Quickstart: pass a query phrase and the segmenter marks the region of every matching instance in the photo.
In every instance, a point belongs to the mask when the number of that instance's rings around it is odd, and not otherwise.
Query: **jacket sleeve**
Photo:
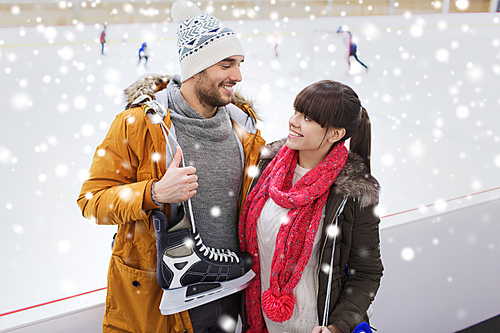
[[[131,139],[126,116],[122,113],[114,120],[102,144],[96,150],[90,170],[88,179],[84,181],[77,203],[82,211],[84,217],[98,224],[121,224],[146,219],[147,215],[143,208],[143,202],[148,203],[151,198],[146,189],[151,190],[151,179],[137,181],[137,169],[139,160],[130,143],[137,139]]]
[[[359,323],[367,320],[366,312],[374,298],[380,285],[383,269],[380,253],[379,225],[380,221],[379,217],[374,214],[374,205],[358,210],[353,222],[352,237],[352,244],[348,264],[348,278],[341,292],[340,297],[333,311],[330,316],[330,323],[333,323],[346,332],[351,332]]]

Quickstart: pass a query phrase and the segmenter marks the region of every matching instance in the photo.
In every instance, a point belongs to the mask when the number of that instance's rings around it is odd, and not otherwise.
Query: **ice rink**
[[[334,79],[351,86],[359,95],[372,120],[372,172],[382,185],[379,213],[382,218],[382,231],[411,222],[498,200],[500,194],[500,14],[411,15],[381,16],[232,21],[226,22],[238,33],[247,54],[242,69],[243,81],[238,85],[241,92],[254,100],[255,108],[262,118],[261,128],[264,139],[269,142],[286,136],[294,97],[306,85],[321,79]],[[122,91],[144,73],[174,74],[179,72],[173,23],[108,25],[104,56],[98,40],[102,27],[88,25],[0,28],[0,68],[3,129],[0,134],[0,233],[1,283],[0,314],[106,287],[106,274],[111,252],[111,239],[117,227],[94,225],[82,217],[76,200],[96,147],[102,140],[115,116],[124,108]],[[105,291],[101,290],[63,302],[0,317],[0,330],[16,325],[103,302]],[[351,70],[347,69],[345,40],[336,31],[341,24],[351,31],[358,46],[358,56],[369,68],[368,72],[351,58]],[[500,256],[500,237],[486,243],[471,232],[472,246],[484,246],[495,259]],[[137,65],[137,51],[147,41],[151,55],[147,67]],[[401,265],[411,265],[413,257],[403,250],[419,251],[401,241]],[[475,317],[457,315],[456,321],[465,320],[464,325],[474,323]],[[440,235],[430,236],[439,243]],[[493,222],[498,223],[498,216],[492,216]],[[381,332],[395,332],[387,328]]]

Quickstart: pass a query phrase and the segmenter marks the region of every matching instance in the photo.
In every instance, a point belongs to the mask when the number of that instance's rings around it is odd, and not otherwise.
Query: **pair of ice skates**
[[[226,296],[244,289],[249,286],[255,274],[251,269],[253,264],[252,257],[247,253],[236,253],[232,251],[212,248],[205,246],[192,221],[190,226],[186,219],[183,207],[181,206],[177,217],[169,221],[161,211],[156,210],[152,212],[152,216],[155,229],[158,255],[157,272],[157,279],[160,286],[164,291],[160,306],[161,314],[166,315],[181,312]]]

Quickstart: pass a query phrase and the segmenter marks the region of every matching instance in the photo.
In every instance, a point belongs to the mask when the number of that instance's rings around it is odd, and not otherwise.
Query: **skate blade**
[[[210,302],[240,291],[246,288],[252,283],[252,279],[255,277],[255,273],[251,270],[243,276],[239,278],[225,282],[220,282],[221,286],[215,289],[212,289],[202,293],[186,297],[187,287],[172,289],[174,290],[164,290],[160,306],[161,315],[168,315],[181,312]]]

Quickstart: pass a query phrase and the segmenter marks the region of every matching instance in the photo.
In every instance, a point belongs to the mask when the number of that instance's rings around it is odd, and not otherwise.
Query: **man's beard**
[[[220,85],[214,85],[214,81],[210,80],[207,74],[203,70],[198,77],[195,87],[195,92],[196,96],[202,105],[210,107],[219,107],[227,105],[231,102],[231,97],[227,100],[222,97],[220,90]]]

